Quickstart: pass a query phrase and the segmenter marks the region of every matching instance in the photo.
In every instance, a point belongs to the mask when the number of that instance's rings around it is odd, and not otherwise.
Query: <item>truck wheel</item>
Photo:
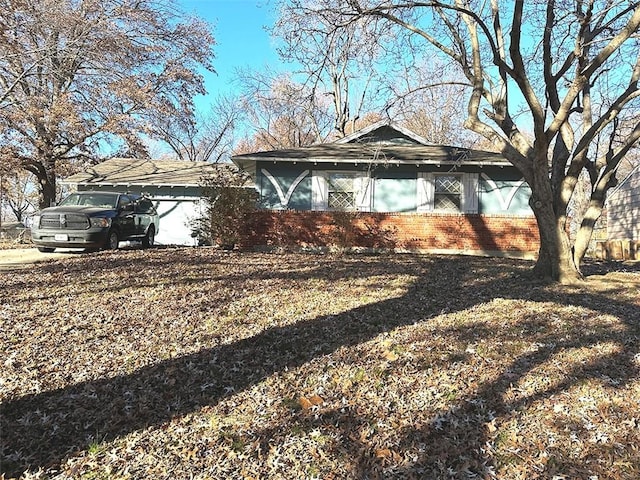
[[[152,225],[150,225],[147,231],[145,236],[143,237],[142,244],[144,248],[148,248],[153,246],[154,245],[155,237],[155,227]]]
[[[105,249],[112,250],[117,250],[119,245],[119,239],[118,232],[115,230],[110,230],[107,239],[105,246]]]

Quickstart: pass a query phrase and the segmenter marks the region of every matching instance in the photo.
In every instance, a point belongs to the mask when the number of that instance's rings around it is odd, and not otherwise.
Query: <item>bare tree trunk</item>
[[[595,224],[595,223],[600,216],[602,211],[602,206],[590,205],[576,234],[574,245],[574,261],[578,266],[582,261],[587,251],[591,240]]]
[[[38,181],[41,194],[39,206],[41,208],[46,208],[53,205],[56,199],[56,179],[55,168],[51,165],[56,163],[53,161],[45,161],[44,163],[46,167],[34,172]]]
[[[574,260],[573,253],[567,232],[552,216],[546,215],[540,215],[536,214],[540,236],[540,248],[538,258],[533,270],[534,274],[538,277],[553,280],[565,284],[572,284],[582,280],[582,276]]]
[[[577,232],[574,244],[574,261],[579,266],[585,255],[592,237],[595,224],[601,215],[606,198],[606,192],[610,186],[612,175],[612,170],[604,175],[597,183],[592,193],[589,205],[581,223],[580,227]]]
[[[56,160],[51,158],[45,158],[39,157],[34,159],[22,159],[22,168],[26,171],[31,173],[36,179],[40,195],[39,196],[38,206],[40,209],[49,207],[55,202],[57,193],[56,182]]]
[[[545,172],[535,176],[534,182],[531,186],[532,194],[530,201],[530,205],[536,217],[540,238],[540,246],[538,258],[533,270],[536,276],[566,284],[575,283],[582,279],[578,266],[574,261],[573,253],[569,236],[565,226],[564,215],[560,215],[555,211],[551,187],[548,181],[544,178]]]

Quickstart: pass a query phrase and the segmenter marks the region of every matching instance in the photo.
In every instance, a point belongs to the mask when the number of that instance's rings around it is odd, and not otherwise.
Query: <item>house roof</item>
[[[216,174],[223,174],[234,175],[238,168],[231,164],[216,164],[204,162],[195,162],[168,160],[158,160],[127,158],[113,158],[88,168],[89,169],[66,178],[61,183],[68,184],[113,186],[117,185],[134,186],[198,186],[202,184],[202,179]]]
[[[233,156],[232,161],[241,168],[247,168],[256,161],[303,162],[343,164],[364,163],[387,164],[410,164],[421,165],[425,164],[442,165],[484,165],[506,166],[511,164],[503,157],[497,153],[451,146],[435,145],[398,145],[392,144],[338,143],[337,142],[306,147],[260,152]]]
[[[381,121],[331,143],[317,144],[311,146],[259,152],[232,156],[232,161],[241,168],[247,171],[253,171],[257,161],[321,163],[342,164],[372,163],[376,164],[453,165],[484,165],[507,166],[512,164],[498,153],[451,146],[429,144],[426,139],[396,124],[385,121]]]
[[[370,142],[377,137],[383,137],[386,132],[388,136],[390,131],[394,131],[397,135],[389,137],[390,143],[398,142],[399,139],[402,143],[409,142],[422,145],[432,145],[426,139],[412,131],[397,124],[386,120],[382,120],[337,140],[332,143],[340,144],[366,141]]]
[[[618,183],[614,188],[610,190],[607,197],[608,199],[612,197],[622,190],[626,188],[637,188],[637,186],[640,186],[640,164],[638,164],[620,181]]]

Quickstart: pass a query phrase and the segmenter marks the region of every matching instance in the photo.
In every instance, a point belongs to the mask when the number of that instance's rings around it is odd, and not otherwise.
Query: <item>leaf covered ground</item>
[[[532,264],[521,260],[411,255],[352,256],[246,253],[184,248],[104,252],[37,264],[30,268],[0,272],[0,428],[2,477],[107,479],[181,478],[208,479],[494,479],[640,479],[640,271],[632,266],[589,266],[589,281],[582,287],[565,287],[533,282],[527,275]]]

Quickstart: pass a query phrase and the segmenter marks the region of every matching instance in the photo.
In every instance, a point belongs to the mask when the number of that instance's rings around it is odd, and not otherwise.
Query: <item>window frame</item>
[[[465,198],[464,191],[464,174],[458,173],[445,172],[441,173],[436,173],[433,175],[434,181],[433,208],[433,212],[450,213],[464,213]],[[458,182],[459,188],[459,192],[455,193],[444,191],[438,191],[438,178],[446,178],[444,177],[455,178]],[[458,208],[454,209],[442,208],[438,208],[438,196],[445,196],[446,198],[453,197],[458,197]]]
[[[420,172],[418,175],[417,190],[417,212],[426,212],[447,214],[477,214],[479,211],[479,174],[468,172]],[[452,176],[455,175],[461,177],[461,206],[459,211],[449,210],[435,209],[435,180],[436,176]]]
[[[357,211],[357,203],[358,189],[356,184],[357,174],[356,172],[328,172],[327,177],[327,211]],[[332,200],[332,193],[334,194],[338,193],[347,194],[350,198],[351,207],[347,208],[333,207],[331,206]],[[338,186],[336,180],[342,180],[344,179],[349,179],[351,190],[331,188]],[[335,180],[331,179],[335,176]]]
[[[371,211],[371,186],[372,180],[368,172],[364,172],[349,170],[316,170],[312,172],[312,210],[317,211],[343,211],[348,212]],[[351,177],[353,180],[354,209],[338,209],[329,207],[329,180],[332,175],[342,175]]]
[[[129,195],[123,194],[118,197],[117,206],[116,205],[117,210],[122,211],[133,211],[134,207],[134,201]]]

